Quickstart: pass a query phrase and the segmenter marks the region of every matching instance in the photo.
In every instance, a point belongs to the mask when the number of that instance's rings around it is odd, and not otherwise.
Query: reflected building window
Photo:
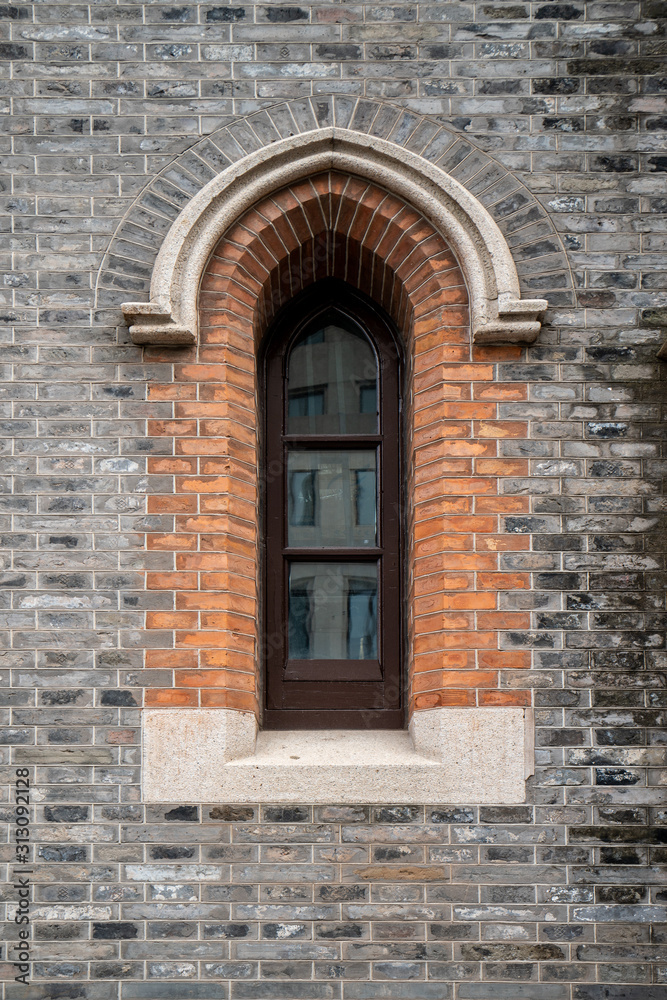
[[[362,384],[359,387],[359,412],[362,414],[377,414],[377,387],[375,382]]]
[[[354,471],[355,493],[354,499],[355,505],[355,520],[357,525],[362,526],[375,525],[376,521],[377,502],[376,493],[376,469],[357,469]]]
[[[377,588],[370,588],[365,585],[365,581],[351,581],[348,593],[347,609],[348,655],[349,659],[375,659],[377,655]]]
[[[309,659],[311,654],[311,596],[307,588],[295,587],[290,590],[288,629],[289,633],[289,648],[290,656],[295,659]]]
[[[293,390],[288,397],[288,414],[290,418],[314,417],[323,415],[325,412],[325,390],[323,387],[304,391]]]
[[[288,473],[289,489],[289,496],[288,511],[289,525],[295,527],[312,526],[316,525],[316,482],[317,472],[313,470],[302,471],[298,470],[292,470]]]

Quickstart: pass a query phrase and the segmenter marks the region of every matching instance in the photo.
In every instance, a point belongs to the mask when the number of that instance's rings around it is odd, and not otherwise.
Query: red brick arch
[[[333,170],[284,187],[249,210],[221,237],[202,278],[200,293],[200,341],[198,347],[179,352],[173,383],[150,387],[150,397],[172,405],[171,419],[153,420],[150,433],[174,439],[174,457],[150,459],[150,471],[173,477],[173,492],[151,497],[151,510],[173,518],[173,530],[150,535],[147,547],[173,555],[170,569],[148,573],[147,587],[173,595],[173,609],[148,613],[147,628],[162,630],[163,646],[147,651],[147,666],[159,668],[146,704],[199,706],[259,710],[258,556],[257,349],[278,308],[310,282],[335,276],[366,292],[385,308],[403,333],[408,361],[407,437],[408,495],[408,614],[410,710],[451,705],[526,705],[530,694],[517,686],[515,670],[529,665],[529,653],[498,649],[501,632],[529,628],[529,613],[498,610],[498,591],[530,586],[527,574],[500,573],[499,555],[504,549],[528,547],[527,536],[500,533],[499,516],[528,511],[528,498],[505,495],[499,487],[500,477],[527,474],[527,460],[498,457],[498,439],[526,435],[522,422],[497,420],[500,402],[525,399],[525,387],[495,382],[496,361],[518,358],[521,348],[472,346],[468,323],[468,297],[461,271],[446,241],[419,212],[380,186]]]

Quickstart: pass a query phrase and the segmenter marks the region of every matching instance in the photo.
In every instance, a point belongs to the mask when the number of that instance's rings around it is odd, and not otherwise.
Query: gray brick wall
[[[2,973],[6,1000],[220,998],[471,1000],[663,1000],[667,995],[665,855],[665,716],[663,457],[664,364],[655,359],[667,322],[665,3],[659,0],[608,2],[466,2],[422,3],[10,4],[0,6],[1,299],[0,698],[4,820],[14,817],[10,791],[16,767],[28,767],[34,784],[34,962],[30,987],[13,981],[14,890],[3,889]],[[507,532],[533,533],[531,550],[504,553],[504,567],[533,573],[534,591],[506,596],[507,607],[533,611],[533,630],[505,635],[506,648],[532,648],[537,726],[537,768],[525,807],[324,807],[142,806],[139,787],[139,710],[144,686],[164,684],[159,670],[143,670],[143,649],[162,638],[143,629],[144,611],[163,608],[164,595],[144,590],[144,570],[172,568],[166,553],[144,551],[144,532],[164,529],[165,521],[146,513],[146,459],[171,443],[147,436],[147,419],[172,416],[172,403],[145,403],[147,383],[171,380],[171,364],[131,345],[113,299],[94,300],[97,275],[116,229],[146,185],[203,136],[275,102],[335,94],[386,100],[436,119],[510,171],[543,206],[567,251],[575,292],[549,287],[551,309],[537,344],[497,377],[530,383],[530,439],[504,442],[504,454],[532,458],[532,477],[507,486],[532,496],[532,519],[507,521]],[[522,257],[522,236],[510,240],[525,278],[542,264]],[[181,171],[171,206],[190,196]],[[10,881],[13,843],[1,848]]]

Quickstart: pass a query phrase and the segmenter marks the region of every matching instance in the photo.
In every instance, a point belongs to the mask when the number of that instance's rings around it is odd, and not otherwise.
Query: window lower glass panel
[[[317,659],[354,660],[377,659],[377,621],[378,563],[329,562],[301,562],[291,561],[289,569],[289,659]]]

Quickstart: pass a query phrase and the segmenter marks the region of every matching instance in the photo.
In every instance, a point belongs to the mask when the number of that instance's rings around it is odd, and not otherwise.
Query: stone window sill
[[[151,802],[223,802],[236,803],[289,802],[350,804],[379,802],[513,804],[525,801],[525,777],[532,772],[532,718],[529,710],[518,708],[492,708],[484,709],[438,709],[417,713],[408,731],[267,731],[256,734],[253,716],[225,709],[177,709],[147,710],[144,714],[144,800]]]

